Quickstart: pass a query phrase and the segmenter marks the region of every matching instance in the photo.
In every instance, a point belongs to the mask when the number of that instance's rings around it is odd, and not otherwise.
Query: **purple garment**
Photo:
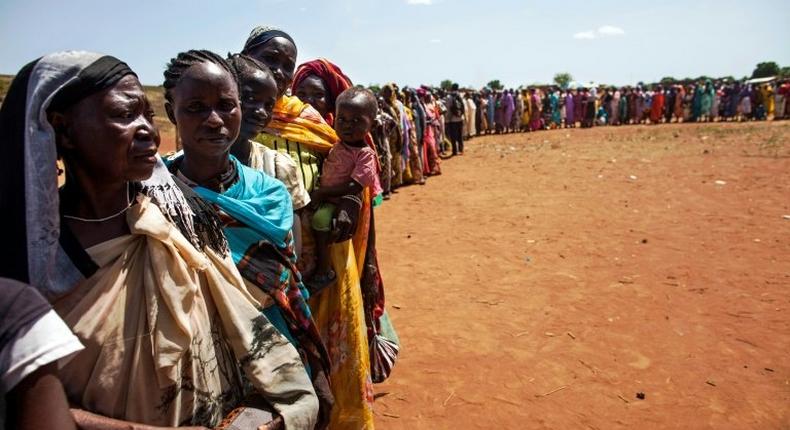
[[[512,94],[507,93],[504,98],[504,125],[508,127],[512,120],[512,116],[515,110],[515,105],[514,100]]]
[[[566,122],[566,124],[574,124],[575,122],[574,97],[568,92],[565,97]]]
[[[504,95],[500,94],[496,96],[495,103],[495,123],[501,127],[505,127],[505,99]]]

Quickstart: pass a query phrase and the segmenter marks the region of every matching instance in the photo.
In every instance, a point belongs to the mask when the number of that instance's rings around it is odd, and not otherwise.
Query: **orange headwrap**
[[[297,88],[308,76],[315,75],[323,81],[328,91],[327,98],[327,104],[329,109],[325,117],[326,122],[330,125],[333,125],[333,119],[335,103],[336,98],[344,91],[353,85],[351,81],[342,71],[338,66],[326,59],[321,58],[301,64],[296,70],[291,88],[292,94],[295,94]]]

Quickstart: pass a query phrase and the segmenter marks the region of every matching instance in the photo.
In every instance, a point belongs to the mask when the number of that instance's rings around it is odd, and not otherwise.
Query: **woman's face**
[[[208,159],[222,157],[227,153],[239,134],[242,115],[237,84],[229,72],[220,66],[210,62],[203,62],[194,65],[185,71],[178,83],[171,91],[171,102],[166,103],[166,108],[171,121],[176,125],[186,155],[192,154]]]
[[[150,177],[157,162],[156,158],[160,137],[153,123],[153,111],[138,79],[133,75],[126,75],[113,86],[82,99],[63,113],[51,113],[49,119],[56,131],[56,139],[60,152],[69,168],[84,171],[89,177],[98,178],[108,183],[145,180]]]
[[[250,50],[247,54],[268,66],[272,70],[278,89],[278,97],[282,97],[293,80],[297,51],[295,46],[289,39],[282,37],[275,37],[263,44]]]
[[[302,102],[310,104],[313,107],[320,113],[322,117],[326,117],[330,110],[328,103],[328,91],[322,79],[315,75],[310,75],[303,80],[295,90],[295,94]]]
[[[278,87],[273,77],[269,74],[256,68],[255,72],[242,78],[240,83],[241,91],[242,120],[238,140],[246,139],[250,139],[261,133],[271,120],[273,111],[277,98]]]

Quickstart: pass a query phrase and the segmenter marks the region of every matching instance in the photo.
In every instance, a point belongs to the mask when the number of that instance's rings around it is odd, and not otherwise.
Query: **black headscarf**
[[[246,42],[242,51],[243,54],[248,54],[253,49],[266,43],[276,37],[282,37],[288,40],[296,47],[296,44],[292,37],[287,33],[275,27],[259,26],[252,30]]]
[[[24,122],[27,94],[27,89],[31,73],[39,60],[37,59],[23,67],[13,80],[0,109],[0,209],[0,228],[4,243],[0,257],[0,277],[15,279],[24,282],[28,282],[28,272],[26,238],[26,232],[24,228],[26,215],[24,210],[25,204],[25,185],[23,171],[24,145]]]
[[[122,78],[127,75],[132,75],[137,76],[129,67],[127,64],[112,56],[106,55],[97,60],[81,71],[74,80],[64,87],[54,96],[48,110],[55,111],[62,111],[75,104],[81,100],[93,94],[113,86]]]

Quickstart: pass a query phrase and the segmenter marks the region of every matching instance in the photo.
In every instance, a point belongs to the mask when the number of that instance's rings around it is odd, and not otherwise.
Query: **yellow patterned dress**
[[[364,260],[369,225],[361,221],[353,240],[332,245],[330,251],[333,268],[338,277],[335,285],[310,298],[309,302],[313,316],[329,354],[331,365],[330,380],[335,401],[329,426],[332,430],[350,430],[373,429],[373,394],[370,370],[368,341],[360,282],[360,268]],[[333,129],[327,125],[318,112],[295,97],[283,96],[275,106],[273,119],[263,134],[256,137],[255,141],[273,149],[288,153],[300,167],[305,187],[310,192],[315,187],[322,162],[331,147],[339,141]],[[299,266],[305,274],[311,271],[314,258],[314,246],[309,219],[302,217],[303,243]],[[369,194],[365,189],[360,220],[368,220],[371,208]]]

